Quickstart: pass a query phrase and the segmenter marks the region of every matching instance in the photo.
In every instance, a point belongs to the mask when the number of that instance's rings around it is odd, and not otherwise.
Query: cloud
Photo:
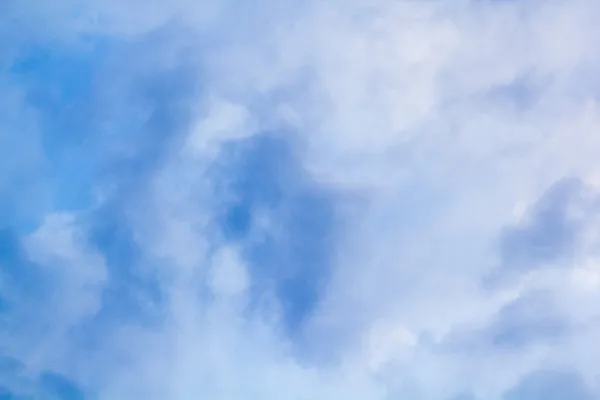
[[[0,226],[0,322],[0,395],[68,398],[367,399],[533,399],[550,392],[592,399],[599,391],[595,368],[600,271],[598,267],[598,121],[598,5],[593,0],[509,1],[348,1],[172,2],[60,1],[52,8],[34,0],[1,5],[0,30],[12,43],[0,50],[0,153]]]

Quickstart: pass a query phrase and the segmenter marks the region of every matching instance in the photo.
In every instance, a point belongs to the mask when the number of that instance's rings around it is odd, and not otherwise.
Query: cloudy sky
[[[73,400],[587,400],[600,398],[600,104],[600,1],[594,0],[5,0],[0,2],[0,400]]]

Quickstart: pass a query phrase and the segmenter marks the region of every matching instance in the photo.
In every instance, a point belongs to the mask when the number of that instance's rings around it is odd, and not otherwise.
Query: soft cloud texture
[[[597,372],[600,298],[598,125],[600,5],[596,0],[316,1],[56,1],[7,1],[0,8],[0,294],[0,398],[17,399],[466,399],[592,399],[600,396]]]

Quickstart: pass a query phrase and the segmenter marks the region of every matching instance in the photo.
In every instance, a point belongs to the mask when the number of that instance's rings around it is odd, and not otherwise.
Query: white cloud
[[[208,111],[199,113],[206,115],[198,121],[188,138],[188,142],[187,147],[193,152],[200,152],[200,155],[206,156],[206,152],[213,156],[218,152],[220,144],[225,141],[242,139],[249,136],[255,130],[247,110],[242,106],[222,100],[212,102],[206,107]]]
[[[229,296],[233,296],[244,293],[248,286],[248,280],[247,271],[235,249],[227,248],[222,248],[214,255],[214,268],[211,275],[212,276],[211,283],[213,287],[213,291],[219,295]]]

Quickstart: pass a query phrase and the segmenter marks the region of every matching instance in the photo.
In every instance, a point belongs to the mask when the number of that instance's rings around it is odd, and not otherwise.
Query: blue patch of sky
[[[87,398],[84,394],[83,390],[75,383],[63,375],[49,371],[44,371],[36,376],[32,376],[27,370],[25,365],[13,358],[0,356],[0,399],[21,400],[47,399],[50,400],[81,400]]]
[[[221,159],[214,168],[214,178],[219,189],[221,208],[217,218],[217,223],[226,240],[238,243],[242,247],[244,257],[249,265],[253,284],[252,289],[253,303],[258,304],[267,292],[275,295],[282,309],[284,326],[290,336],[299,334],[304,321],[316,307],[331,272],[332,251],[335,234],[335,196],[314,182],[302,167],[301,161],[284,134],[263,133],[252,138],[231,143],[225,147]],[[260,215],[267,217],[270,222],[269,228],[263,229],[257,221]]]
[[[523,226],[512,227],[506,230],[501,239],[500,248],[503,264],[506,268],[534,268],[563,257],[568,257],[572,255],[576,245],[580,229],[579,222],[569,219],[568,208],[579,194],[582,188],[581,182],[576,179],[563,179],[551,186],[531,210],[531,221]]]
[[[572,218],[569,214],[568,209],[578,201],[584,188],[580,180],[576,178],[565,178],[559,180],[550,186],[542,196],[532,206],[522,223],[508,226],[503,230],[498,239],[498,248],[500,260],[499,266],[484,277],[481,283],[483,287],[490,290],[511,280],[515,277],[532,270],[559,265],[561,261],[567,260],[576,254],[581,232],[583,220]],[[594,212],[593,208],[598,206],[592,204],[590,209],[584,212]]]
[[[91,245],[104,257],[108,273],[108,277],[102,297],[102,309],[92,322],[99,330],[100,325],[106,328],[116,324],[136,321],[141,323],[150,322],[156,317],[154,305],[159,304],[162,298],[161,285],[158,276],[152,273],[152,264],[144,264],[145,258],[143,250],[137,242],[131,228],[128,224],[128,218],[109,205],[93,212],[89,219],[88,226],[88,238]]]
[[[45,178],[47,174],[44,169],[43,161],[34,132],[34,124],[29,120],[31,115],[21,110],[18,94],[12,85],[6,82],[5,76],[0,75],[0,137],[0,227],[5,227],[23,224],[35,225],[39,220],[42,208],[47,207],[49,198]]]
[[[35,315],[39,307],[44,304],[44,300],[48,297],[53,280],[51,275],[38,265],[29,260],[21,245],[19,236],[12,229],[2,229],[0,233],[0,272],[2,279],[2,287],[0,287],[0,296],[3,306],[0,312],[0,320],[5,329],[4,333],[19,332],[21,328],[29,328],[33,325],[43,323],[46,319]]]
[[[560,312],[556,306],[556,299],[551,292],[541,291],[536,291],[527,294],[511,302],[500,309],[487,326],[480,329],[457,329],[449,333],[441,343],[431,345],[438,351],[445,353],[476,354],[481,355],[510,352],[519,353],[524,349],[541,344],[551,345],[572,333],[573,326]]]
[[[39,378],[39,385],[44,397],[53,398],[59,400],[81,400],[85,399],[83,391],[73,382],[67,378],[59,374],[51,372],[43,372]]]
[[[509,390],[503,397],[504,400],[590,400],[596,398],[586,386],[584,380],[577,373],[569,371],[557,371],[547,370],[545,371],[536,371],[523,378],[521,382],[513,389]]]
[[[110,51],[110,42],[98,38],[84,46],[61,46],[57,44],[31,44],[19,52],[9,71],[12,82],[16,82],[25,94],[25,106],[36,120],[45,161],[44,167],[48,172],[45,177],[52,188],[53,202],[58,209],[84,208],[91,200],[89,189],[90,176],[92,172],[94,154],[83,152],[82,146],[90,132],[89,122],[93,117],[93,99],[96,83],[96,75],[103,66],[103,60]]]
[[[536,292],[521,298],[508,305],[500,311],[492,325],[486,334],[491,340],[493,346],[502,348],[517,349],[542,341],[549,342],[559,339],[569,333],[570,327],[553,305],[550,293]]]
[[[535,105],[542,93],[541,91],[542,85],[534,79],[532,75],[526,74],[515,78],[515,79],[509,82],[491,88],[485,95],[486,100],[498,103],[503,103],[512,105],[517,112],[525,112]]]

